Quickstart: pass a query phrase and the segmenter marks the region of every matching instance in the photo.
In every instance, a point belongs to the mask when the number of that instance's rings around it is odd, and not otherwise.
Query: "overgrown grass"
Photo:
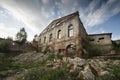
[[[50,68],[44,68],[46,67],[42,68],[39,68],[33,69],[26,74],[17,78],[17,80],[81,80],[77,78],[76,74],[72,75],[69,74],[67,68],[66,64],[62,64],[64,65],[60,68],[54,69],[54,70]]]
[[[14,70],[18,70],[17,71],[25,69],[33,68],[43,66],[46,64],[47,60],[54,60],[55,59],[55,55],[53,54],[52,54],[46,59],[41,61],[35,62],[34,61],[28,62],[17,62],[13,60],[11,56],[10,57],[5,55],[0,55],[0,71]]]
[[[23,63],[14,63],[14,61],[11,65],[11,69],[14,70],[19,70],[32,68],[38,67],[44,64],[44,61],[40,61],[42,62],[33,62],[25,63],[27,62]]]
[[[47,69],[39,69],[41,70],[36,69],[31,71],[24,76],[18,78],[17,80],[66,80],[67,75],[66,77],[66,70],[65,72],[64,68],[60,68],[60,69],[51,70]]]
[[[3,77],[3,79],[8,76],[10,76],[8,74],[10,73],[8,72],[9,70],[12,71],[10,74],[15,74],[15,73],[24,71],[25,69],[29,69],[27,70],[34,68],[38,68],[44,66],[46,62],[46,60],[45,60],[38,62],[28,62],[30,63],[25,62],[21,63],[17,63],[10,58],[2,57],[0,57],[0,72],[5,72],[5,74],[0,73],[0,79],[2,79]]]
[[[5,72],[6,71],[11,70],[11,66],[13,66],[11,64],[13,60],[12,61],[11,57],[7,57],[3,55],[0,55],[0,79],[2,80],[2,78],[6,78],[4,77],[9,76],[7,75],[11,73],[7,72],[9,73]],[[1,72],[3,71],[5,73],[7,74],[2,74]],[[10,72],[13,73],[13,72],[14,71]]]
[[[11,70],[18,71],[26,69],[33,68],[45,65],[45,64],[47,60],[45,60],[37,62],[32,62],[34,61],[29,62],[17,63],[14,61],[13,61],[11,57],[1,56],[0,57],[0,71],[4,71]]]
[[[119,79],[120,79],[120,65],[114,65],[112,66],[113,72],[113,73],[115,76],[114,80],[115,80],[116,77],[116,80]]]
[[[102,80],[120,80],[120,65],[113,65],[111,66],[112,72],[112,74],[104,76]]]
[[[47,60],[48,60],[52,61],[56,58],[54,54],[49,54],[49,56]]]
[[[0,56],[0,71],[5,71],[9,70],[13,68],[12,62],[13,62],[12,58],[4,56]]]

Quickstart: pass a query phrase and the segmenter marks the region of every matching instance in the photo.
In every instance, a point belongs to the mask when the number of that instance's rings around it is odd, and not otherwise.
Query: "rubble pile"
[[[52,67],[50,68],[54,69],[62,67],[62,66],[65,62],[67,64],[66,68],[67,66],[67,70],[68,74],[75,75],[73,74],[77,74],[77,76],[75,76],[79,79],[88,80],[94,80],[98,79],[99,80],[103,80],[105,76],[110,75],[112,75],[112,69],[110,69],[111,64],[114,65],[120,65],[120,60],[113,60],[107,59],[109,60],[99,59],[82,59],[78,57],[73,58],[73,59],[69,57],[65,58],[64,56],[63,60],[58,59],[57,61],[57,59],[53,61],[47,61],[47,62],[46,66],[48,67]]]

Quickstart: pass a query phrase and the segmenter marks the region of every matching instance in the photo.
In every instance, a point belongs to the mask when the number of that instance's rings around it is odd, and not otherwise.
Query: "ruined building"
[[[112,48],[112,44],[111,46],[112,42],[111,37],[112,37],[112,33],[103,33],[99,34],[90,34],[88,35],[89,41],[91,44],[96,45],[96,44],[100,46],[101,46],[102,49],[109,50]]]
[[[93,44],[106,45],[112,44],[111,38],[112,34],[113,33],[104,33],[100,34],[91,34],[87,36],[91,39],[89,41]]]
[[[64,54],[65,53],[70,53],[66,55],[77,53],[78,56],[81,52],[83,48],[82,46],[83,42],[86,38],[87,36],[89,37],[91,42],[94,43],[99,43],[97,44],[101,43],[99,44],[103,43],[101,44],[111,43],[110,38],[111,38],[111,34],[107,33],[109,34],[104,34],[88,35],[79,17],[79,13],[78,12],[74,12],[76,13],[73,13],[69,15],[63,17],[55,20],[53,21],[40,33],[39,38],[38,45],[39,43],[39,49],[42,51],[46,51],[44,50],[49,49],[51,52]],[[107,41],[107,42],[104,41],[108,40]]]
[[[87,34],[85,29],[79,17],[79,13],[77,12],[74,13],[61,18],[55,20],[50,23],[42,32],[39,36],[40,40],[39,38],[39,47],[43,49],[41,50],[45,50],[46,46],[50,48],[49,49],[53,52],[64,53],[65,51],[69,51],[71,54],[75,51],[80,51],[82,48],[82,41],[84,41],[85,37],[86,39]]]

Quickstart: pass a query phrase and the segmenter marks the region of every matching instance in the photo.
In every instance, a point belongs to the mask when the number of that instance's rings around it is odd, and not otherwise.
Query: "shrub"
[[[0,46],[0,52],[8,52],[9,50],[9,46],[10,48],[11,41],[6,39],[7,40],[1,41]]]
[[[117,54],[120,52],[120,44],[117,44],[117,43],[113,41],[112,43],[113,51],[114,49]]]
[[[51,52],[50,47],[51,46],[46,46],[45,51],[44,49],[43,53],[46,54]]]

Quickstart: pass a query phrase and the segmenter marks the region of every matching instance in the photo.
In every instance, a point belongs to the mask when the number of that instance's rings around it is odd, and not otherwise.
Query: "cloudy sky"
[[[39,33],[53,20],[69,14],[74,12],[79,11],[80,17],[86,29],[89,34],[100,33],[113,33],[112,39],[120,39],[120,0],[0,0],[0,37],[6,38],[7,36],[15,38],[16,33],[21,29],[19,28],[25,27],[26,31],[28,34],[28,40],[30,41],[32,40],[34,35]]]

